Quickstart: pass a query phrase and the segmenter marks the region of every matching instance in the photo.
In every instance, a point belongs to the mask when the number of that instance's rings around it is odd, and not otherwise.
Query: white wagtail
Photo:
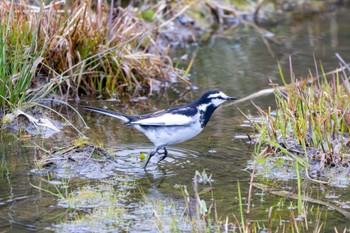
[[[188,105],[175,107],[168,109],[140,116],[130,116],[108,110],[85,106],[84,109],[107,115],[124,121],[126,126],[132,126],[146,135],[151,142],[155,145],[155,149],[150,154],[144,166],[146,168],[152,156],[153,156],[157,153],[163,155],[159,160],[158,163],[166,158],[168,153],[166,147],[167,146],[183,142],[192,138],[199,134],[207,124],[211,116],[219,105],[229,100],[235,100],[236,98],[228,96],[222,92],[217,90],[213,90],[206,93],[198,99]],[[158,152],[161,148],[165,149],[163,153]]]

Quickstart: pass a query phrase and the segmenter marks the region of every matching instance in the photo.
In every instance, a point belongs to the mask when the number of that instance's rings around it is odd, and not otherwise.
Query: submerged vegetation
[[[50,230],[62,232],[81,231],[128,231],[132,232],[147,231],[174,232],[247,232],[305,232],[309,231],[318,232],[326,229],[327,211],[322,211],[322,207],[304,202],[300,204],[300,213],[298,203],[287,200],[294,193],[287,193],[264,211],[263,217],[253,210],[254,202],[263,202],[267,192],[277,193],[263,187],[259,198],[254,197],[252,187],[247,194],[242,193],[239,182],[237,182],[238,196],[233,198],[232,206],[239,206],[231,210],[231,214],[222,216],[218,211],[215,196],[214,185],[209,175],[204,171],[200,174],[197,170],[193,180],[193,188],[185,185],[178,185],[174,187],[182,193],[183,200],[167,198],[152,200],[127,177],[116,176],[111,179],[103,179],[92,184],[86,184],[73,190],[69,179],[58,180],[41,180],[40,186],[32,185],[38,192],[47,193],[58,198],[58,206],[67,210],[67,218],[49,227]],[[142,201],[130,205],[131,199],[143,195]],[[250,185],[261,188],[254,183],[252,178]]]

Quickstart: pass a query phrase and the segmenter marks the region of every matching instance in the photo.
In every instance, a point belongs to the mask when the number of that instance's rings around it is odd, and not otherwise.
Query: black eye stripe
[[[225,100],[226,98],[222,96],[216,96],[214,97],[210,97],[210,99],[220,99]]]
[[[217,97],[213,97],[212,99],[225,99],[221,96],[215,96]]]

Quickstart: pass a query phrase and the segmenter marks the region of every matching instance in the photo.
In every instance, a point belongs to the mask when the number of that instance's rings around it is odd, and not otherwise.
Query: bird
[[[235,100],[238,98],[228,96],[220,90],[210,90],[193,102],[183,106],[179,106],[139,116],[130,116],[117,112],[104,109],[87,106],[83,106],[84,109],[116,118],[123,121],[125,126],[131,126],[141,132],[154,144],[155,148],[151,151],[143,168],[146,169],[147,166],[151,158],[156,154],[162,155],[158,161],[158,163],[164,160],[168,156],[167,146],[184,142],[198,135],[204,128],[207,124],[215,110],[226,101]]]

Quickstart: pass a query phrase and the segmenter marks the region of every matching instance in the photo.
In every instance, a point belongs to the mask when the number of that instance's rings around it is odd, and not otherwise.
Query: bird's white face
[[[208,96],[209,99],[211,99],[211,103],[216,107],[230,99],[230,97],[225,94],[224,93],[220,91],[220,92],[215,93]]]

